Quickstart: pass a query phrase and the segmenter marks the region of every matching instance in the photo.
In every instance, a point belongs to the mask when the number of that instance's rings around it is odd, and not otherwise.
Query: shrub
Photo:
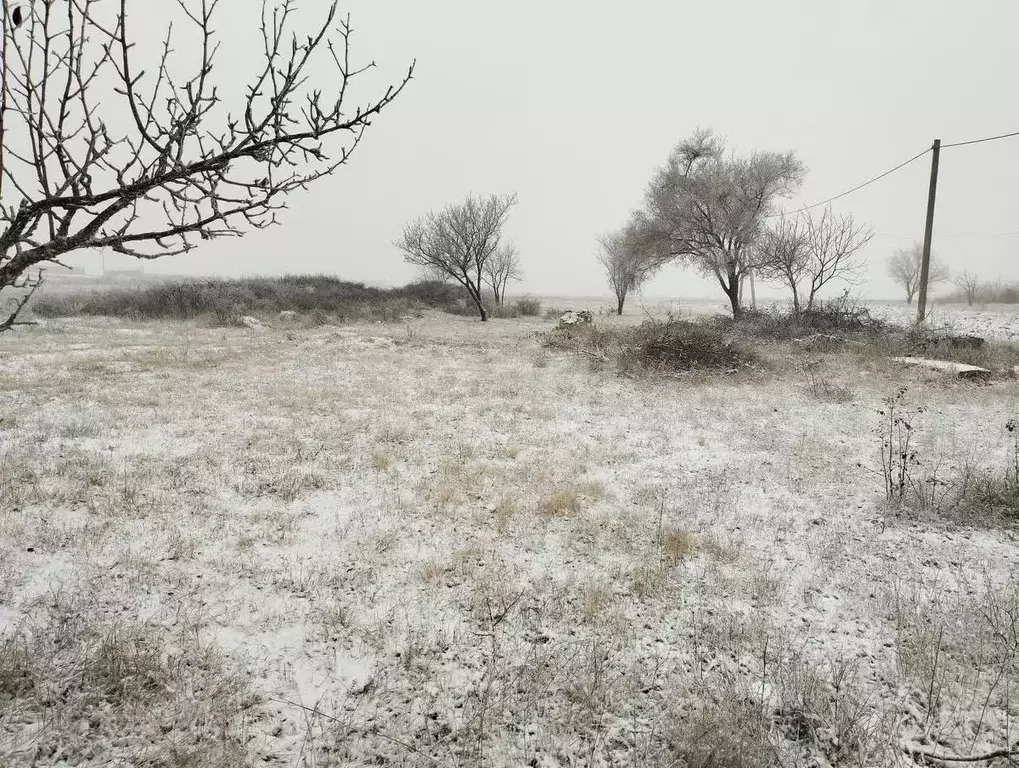
[[[398,320],[419,309],[436,308],[454,311],[465,302],[458,287],[436,281],[422,281],[392,289],[375,288],[323,275],[288,275],[280,277],[256,277],[236,279],[205,279],[162,282],[154,285],[50,296],[44,293],[33,302],[32,309],[37,316],[54,317],[81,315],[124,317],[138,319],[168,319],[183,320],[206,318],[211,325],[236,326],[244,315],[278,315],[280,311],[288,310],[317,317],[313,324],[320,324],[323,317],[334,317],[339,320]]]
[[[727,320],[743,334],[761,338],[780,340],[789,340],[812,334],[853,334],[880,335],[893,330],[888,324],[871,316],[869,310],[856,304],[846,293],[836,299],[819,302],[809,309],[797,313],[775,309],[767,310],[746,309],[739,320]]]
[[[962,484],[964,489],[961,504],[969,519],[978,518],[988,522],[1010,525],[1019,524],[1019,421],[1009,418],[1004,427],[1010,438],[1009,454],[1003,471],[996,472],[987,470],[975,472]]]
[[[390,292],[394,295],[417,301],[430,307],[444,308],[455,304],[461,300],[462,288],[449,283],[437,280],[424,280],[411,283]]]
[[[541,312],[541,302],[537,299],[530,297],[523,297],[516,302],[517,308],[521,316],[538,316]]]
[[[684,371],[699,369],[731,371],[745,367],[753,363],[755,359],[752,353],[737,346],[727,338],[723,328],[719,324],[711,322],[697,322],[678,319],[671,317],[663,321],[647,320],[637,327],[622,332],[622,341],[618,357],[619,367],[624,370],[641,369],[645,370]]]
[[[520,316],[520,311],[516,304],[493,305],[489,311],[489,316],[493,318],[512,319]]]
[[[734,343],[727,337],[722,324],[709,320],[689,321],[670,317],[663,321],[650,319],[636,327],[613,327],[605,330],[592,322],[558,327],[542,336],[544,347],[580,354],[598,363],[614,362],[620,373],[681,372],[699,370],[732,372],[755,364],[757,359],[751,352]]]
[[[825,375],[820,360],[813,359],[803,362],[802,369],[806,379],[806,390],[813,398],[822,402],[837,403],[847,403],[852,401],[853,393],[851,389],[833,382]]]

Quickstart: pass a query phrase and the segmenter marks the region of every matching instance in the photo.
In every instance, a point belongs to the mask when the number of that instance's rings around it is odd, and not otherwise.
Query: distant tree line
[[[966,302],[970,307],[974,304],[990,304],[994,303],[1011,304],[1019,304],[1019,283],[1014,282],[1008,283],[999,278],[994,280],[983,281],[971,272],[965,271],[953,277],[956,290],[942,298],[947,302]]]
[[[744,283],[760,279],[788,289],[794,315],[815,310],[822,292],[834,282],[855,284],[864,268],[863,251],[873,238],[872,228],[828,207],[785,212],[779,204],[800,192],[807,169],[792,151],[755,151],[747,155],[729,151],[724,140],[709,129],[699,129],[678,144],[648,182],[642,202],[621,228],[600,237],[597,259],[614,294],[617,314],[623,314],[626,300],[667,264],[676,263],[693,268],[717,282],[736,319],[743,314]],[[515,194],[483,197],[468,196],[464,202],[433,211],[408,223],[396,244],[408,262],[424,269],[427,275],[457,282],[470,297],[483,321],[490,315],[489,305],[503,306],[509,282],[523,278],[518,251],[503,238],[510,209],[518,202]],[[966,302],[1011,298],[1007,290],[983,285],[967,271],[953,277],[936,255],[930,256],[928,286],[952,281]],[[888,255],[887,271],[911,304],[920,287],[923,246],[917,243]]]
[[[939,283],[950,283],[956,288],[941,299],[950,303],[966,303],[967,305],[997,303],[1014,304],[1019,303],[1019,283],[1005,283],[1001,278],[991,281],[982,280],[977,274],[967,269],[953,274],[935,255],[931,253],[928,283],[931,287]],[[911,303],[919,288],[922,253],[922,244],[918,242],[908,248],[895,251],[887,260],[888,271],[893,280],[904,290],[907,303]]]

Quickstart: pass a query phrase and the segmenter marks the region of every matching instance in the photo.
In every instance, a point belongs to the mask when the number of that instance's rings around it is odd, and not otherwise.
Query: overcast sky
[[[377,60],[378,69],[356,96],[363,100],[382,82],[397,80],[413,58],[419,62],[415,78],[401,98],[376,121],[347,167],[291,201],[281,227],[234,240],[205,243],[193,254],[144,265],[147,272],[236,275],[253,273],[324,272],[376,284],[400,284],[416,277],[391,244],[408,219],[473,193],[519,193],[508,230],[521,252],[527,278],[513,293],[598,295],[608,293],[594,260],[596,237],[622,224],[641,199],[646,183],[677,142],[698,126],[711,126],[740,151],[794,149],[810,168],[806,184],[790,208],[835,195],[909,158],[940,137],[945,143],[1019,130],[1019,3],[1014,0],[858,0],[838,3],[813,0],[714,0],[710,2],[522,0],[510,3],[457,0],[351,0],[340,5],[353,16],[355,57]],[[1019,137],[942,152],[934,251],[951,267],[1019,280]],[[873,226],[877,234],[866,252],[870,267],[858,293],[880,298],[897,295],[883,268],[887,254],[922,237],[930,156],[834,205]],[[241,88],[254,53],[250,34],[258,29],[254,0],[222,0],[218,30],[225,44],[218,74],[222,92]],[[651,295],[722,297],[717,287],[680,268],[668,268],[644,291]],[[135,23],[135,37],[162,37],[161,20],[149,16]],[[303,0],[303,13],[326,7],[326,0]]]

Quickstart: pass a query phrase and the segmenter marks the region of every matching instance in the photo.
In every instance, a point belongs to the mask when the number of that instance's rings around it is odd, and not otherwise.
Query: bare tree
[[[873,238],[873,231],[870,227],[857,224],[851,215],[836,216],[826,208],[819,218],[810,217],[806,218],[806,232],[808,263],[806,276],[809,282],[809,290],[806,310],[812,310],[818,292],[833,279],[851,282],[864,266],[859,257],[862,250]]]
[[[505,293],[508,282],[521,280],[523,276],[519,254],[515,246],[511,244],[506,244],[499,247],[485,263],[483,271],[483,277],[492,290],[496,306],[502,306],[505,301]]]
[[[799,314],[801,310],[800,285],[809,273],[810,257],[806,228],[801,217],[789,217],[782,215],[774,225],[764,230],[757,244],[754,260],[756,269],[768,280],[781,283],[790,288],[793,299],[794,313]]]
[[[192,38],[180,41],[175,24],[158,43],[132,35],[132,20],[145,10],[124,0],[3,0],[3,55],[0,80],[0,289],[39,286],[41,268],[76,250],[106,248],[145,260],[189,251],[201,241],[274,225],[288,195],[329,175],[346,163],[373,119],[400,94],[413,75],[413,65],[402,80],[362,105],[348,106],[348,89],[369,67],[350,63],[350,19],[338,19],[336,2],[330,3],[320,23],[310,33],[294,31],[295,1],[263,2],[261,8],[262,58],[249,67],[250,79],[234,94],[222,94],[213,79],[220,45],[212,27],[219,0],[179,0],[174,7]],[[0,329],[10,328],[25,301],[19,301]],[[319,62],[334,67],[334,76],[323,76]]]
[[[888,271],[893,280],[905,290],[907,303],[911,304],[914,296],[919,288],[920,276],[922,261],[922,244],[917,242],[907,249],[897,249],[887,260]],[[929,267],[928,282],[929,286],[949,279],[950,275],[949,270],[931,254]]]
[[[502,233],[510,208],[517,203],[516,195],[492,195],[486,198],[470,196],[463,203],[450,205],[438,212],[432,212],[409,223],[405,228],[402,237],[394,244],[403,251],[405,262],[451,277],[465,288],[478,309],[482,322],[489,318],[482,294],[489,262],[500,249]]]
[[[604,269],[610,285],[617,299],[617,314],[622,315],[626,298],[630,292],[638,289],[653,273],[654,265],[643,258],[640,249],[640,245],[631,226],[623,230],[607,235],[599,239],[601,249],[598,255],[598,262]]]
[[[952,277],[952,281],[963,293],[969,306],[973,305],[980,287],[979,278],[974,274],[968,271],[964,271]]]
[[[724,143],[709,130],[698,130],[691,138],[682,142],[671,154],[666,165],[656,173],[647,191],[643,226],[660,239],[654,250],[659,261],[678,258],[716,279],[730,302],[734,318],[742,314],[739,290],[742,279],[752,267],[753,251],[761,233],[763,220],[773,210],[776,199],[792,196],[799,188],[805,174],[804,166],[792,152],[755,152],[746,157],[726,156]]]

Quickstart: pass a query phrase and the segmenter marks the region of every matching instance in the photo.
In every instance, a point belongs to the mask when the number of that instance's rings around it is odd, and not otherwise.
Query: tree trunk
[[[740,319],[743,313],[742,306],[740,299],[740,293],[741,281],[734,281],[724,290],[729,299],[734,319]]]
[[[794,315],[798,315],[801,313],[799,296],[798,291],[794,284],[792,287],[793,300],[794,308]],[[808,302],[808,312],[810,308],[810,302]],[[812,296],[811,299],[812,302]]]
[[[483,298],[481,294],[481,289],[470,286],[468,291],[479,312],[481,321],[484,322],[488,320],[488,314],[484,306]]]
[[[617,315],[621,316],[623,314],[623,310],[624,306],[625,296],[617,296]]]
[[[742,315],[742,298],[744,279],[745,275],[741,275],[737,276],[735,265],[730,262],[727,271],[727,282],[718,277],[723,289],[723,290],[729,298],[733,314],[733,319],[739,319]]]

